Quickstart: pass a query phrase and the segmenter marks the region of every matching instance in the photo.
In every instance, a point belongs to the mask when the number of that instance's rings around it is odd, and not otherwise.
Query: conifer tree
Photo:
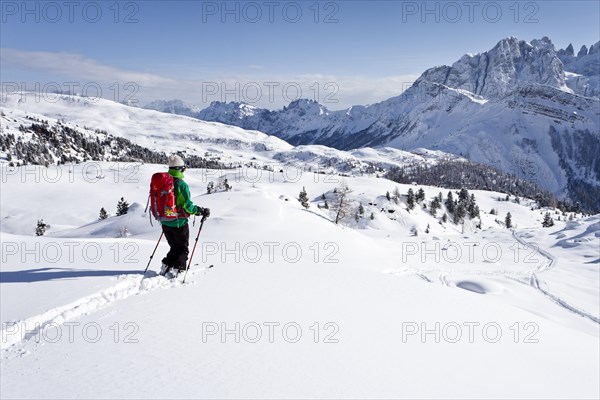
[[[119,216],[127,214],[129,209],[129,205],[127,201],[122,197],[121,198],[117,205],[117,211],[116,215]]]
[[[305,187],[304,186],[301,192],[300,192],[298,200],[305,209],[307,209],[310,207],[307,193],[305,189]]]
[[[434,197],[430,204],[430,211],[431,215],[435,217],[437,211],[441,206],[438,196]]]
[[[509,212],[506,214],[505,221],[506,228],[512,228],[512,217],[510,212]]]
[[[464,203],[458,203],[454,209],[453,220],[454,223],[457,224],[463,221],[465,216],[466,216],[466,210],[463,204]]]
[[[415,196],[413,191],[412,188],[409,188],[407,198],[407,206],[409,210],[410,210],[414,209],[415,205]]]
[[[47,228],[47,224],[44,223],[43,219],[37,221],[37,226],[35,232],[37,237],[38,236],[43,236],[45,233]]]
[[[466,204],[468,202],[469,198],[469,194],[467,189],[463,188],[459,191],[459,196],[458,201],[464,203],[462,204]]]
[[[542,226],[545,227],[550,227],[554,225],[554,222],[550,213],[551,212],[546,212],[546,213],[544,216],[544,221],[543,219]]]
[[[448,211],[448,212],[453,213],[454,213],[455,205],[452,192],[450,191],[449,190],[445,204]]]

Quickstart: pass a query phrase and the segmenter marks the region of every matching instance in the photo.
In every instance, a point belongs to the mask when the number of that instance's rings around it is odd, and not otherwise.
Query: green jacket
[[[174,178],[174,192],[176,200],[176,205],[178,210],[182,210],[189,214],[194,215],[199,213],[199,207],[192,203],[188,184],[184,180],[184,176],[181,171],[174,169],[169,169],[168,173]],[[171,227],[182,227],[188,223],[188,217],[180,217],[175,220],[169,221],[160,221],[163,225]]]

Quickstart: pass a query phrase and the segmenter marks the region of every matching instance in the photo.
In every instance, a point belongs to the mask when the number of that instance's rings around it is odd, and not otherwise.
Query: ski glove
[[[207,208],[198,207],[198,214],[196,215],[200,215],[204,217],[204,218],[208,218],[210,215],[210,210],[211,209]]]

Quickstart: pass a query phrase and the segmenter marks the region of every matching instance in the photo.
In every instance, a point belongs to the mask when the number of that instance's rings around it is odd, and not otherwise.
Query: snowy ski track
[[[541,287],[536,273],[542,273],[556,266],[556,259],[551,254],[535,245],[528,243],[523,239],[513,230],[513,236],[518,242],[527,247],[533,247],[536,251],[538,253],[547,259],[547,262],[540,264],[536,272],[532,272],[528,281],[527,282],[530,286],[538,291],[543,295],[561,307],[582,317],[587,318],[600,325],[600,318],[590,314],[568,303],[564,300]],[[512,278],[511,278],[522,283],[526,283],[521,280]]]
[[[12,329],[16,325],[18,329],[18,335],[11,334],[1,331],[2,337],[8,339],[2,341],[0,349],[4,350],[38,335],[40,331],[52,324],[60,324],[91,314],[96,311],[103,309],[121,300],[137,295],[142,295],[160,289],[176,288],[193,284],[193,280],[182,284],[179,278],[171,280],[159,275],[149,277],[142,275],[131,277],[123,275],[116,284],[96,293],[82,298],[65,305],[53,308],[45,312],[8,325],[5,330]],[[203,268],[199,270],[188,272],[192,276],[209,268]]]
[[[556,260],[552,255],[535,244],[527,242],[522,238],[513,230],[512,235],[520,244],[528,248],[533,248],[537,254],[541,255],[546,260],[542,262],[533,270],[521,272],[509,271],[495,271],[491,272],[487,271],[475,270],[458,271],[461,274],[490,276],[504,278],[523,284],[527,285],[534,289],[551,301],[566,310],[588,319],[600,325],[600,318],[589,313],[569,303],[563,299],[540,286],[540,282],[537,275],[556,267]],[[429,278],[426,274],[437,274],[437,280],[442,286],[449,287],[453,287],[448,280],[448,276],[457,271],[451,271],[436,269],[421,269],[408,267],[398,271],[384,271],[384,273],[401,276],[415,276],[429,283],[435,282]]]

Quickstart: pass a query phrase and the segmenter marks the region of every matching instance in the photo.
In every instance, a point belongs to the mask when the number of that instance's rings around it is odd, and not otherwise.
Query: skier
[[[188,184],[184,180],[184,173],[186,169],[184,161],[177,155],[171,155],[168,159],[168,173],[174,178],[174,191],[177,208],[183,210],[183,214],[176,219],[169,221],[161,221],[163,232],[171,249],[162,261],[162,265],[160,274],[164,276],[168,273],[175,276],[181,271],[185,271],[189,250],[189,232],[188,217],[191,215],[200,215],[204,218],[210,217],[210,209],[197,206],[192,203]]]

